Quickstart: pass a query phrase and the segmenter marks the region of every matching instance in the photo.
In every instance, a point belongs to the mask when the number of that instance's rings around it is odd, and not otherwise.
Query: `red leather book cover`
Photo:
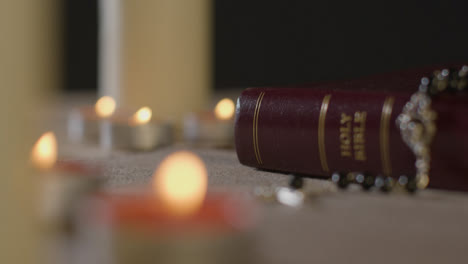
[[[245,165],[270,170],[308,175],[318,177],[328,177],[334,172],[353,172],[364,171],[376,175],[384,175],[397,178],[401,175],[412,176],[415,172],[415,156],[403,141],[395,121],[412,94],[417,90],[421,75],[414,72],[385,75],[354,81],[315,84],[302,87],[274,88],[249,88],[242,93],[237,102],[235,134],[236,149],[239,161]],[[468,151],[468,96],[464,94],[445,94],[432,99],[432,107],[437,113],[437,132],[431,147],[431,158],[430,187],[457,190],[468,191],[468,163],[465,158]]]

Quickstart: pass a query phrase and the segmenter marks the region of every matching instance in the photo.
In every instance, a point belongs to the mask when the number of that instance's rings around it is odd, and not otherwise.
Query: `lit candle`
[[[104,96],[98,100],[94,106],[84,106],[71,110],[68,120],[68,137],[71,142],[76,143],[86,143],[108,145],[111,140],[111,136],[108,128],[104,124],[104,132],[101,124],[106,120],[113,119],[121,119],[130,117],[132,113],[127,109],[117,108],[115,101],[112,97]],[[105,142],[100,143],[101,139]]]
[[[114,120],[111,125],[112,140],[111,144],[113,148],[133,150],[142,150],[140,151],[150,150],[160,146],[168,145],[172,142],[173,126],[170,122],[152,118],[152,110],[148,107],[142,107],[131,116],[130,118],[121,120]]]
[[[127,108],[116,108],[116,103],[111,97],[103,96],[96,103],[95,107],[83,107],[72,112],[69,119],[69,139],[73,142],[87,142],[97,144],[104,150],[118,149],[141,150],[150,150],[156,147],[166,145],[172,142],[173,127],[172,123],[168,121],[159,120],[152,118],[152,110],[148,107],[142,107],[138,111],[134,112]]]
[[[108,118],[112,116],[115,111],[116,107],[116,105],[115,100],[111,97],[107,96],[103,96],[96,102],[95,107],[95,111],[98,117],[103,118]]]
[[[81,198],[83,194],[96,189],[99,183],[99,175],[98,171],[84,166],[76,162],[68,161],[57,161],[57,143],[55,135],[51,132],[47,132],[40,137],[32,148],[30,156],[32,165],[42,173],[41,182],[42,190],[41,188],[40,216],[44,223],[52,229],[64,231],[71,227],[71,215],[77,201]]]
[[[169,210],[172,215],[183,216],[192,214],[198,211],[203,203],[206,195],[207,185],[207,171],[205,165],[199,157],[189,152],[183,151],[172,154],[163,161],[156,171],[153,177],[153,184],[157,197],[165,208]]]
[[[38,169],[45,170],[51,169],[55,164],[57,160],[57,143],[56,138],[53,132],[46,132],[38,139],[33,148],[31,152],[31,161],[34,166]]]
[[[184,121],[184,138],[188,143],[202,146],[223,147],[232,147],[234,139],[234,121],[233,119],[235,111],[235,106],[232,100],[228,98],[224,98],[218,102],[213,112],[206,112],[192,113],[187,116]]]
[[[248,234],[253,225],[253,211],[249,203],[232,193],[222,192],[207,192],[207,170],[202,160],[195,154],[185,151],[180,151],[170,155],[163,160],[153,176],[152,191],[112,192],[101,193],[90,202],[81,215],[84,219],[82,228],[87,231],[89,242],[100,243],[101,248],[108,248],[109,257],[117,263],[133,263],[137,260],[141,263],[152,263],[156,258],[163,263],[185,263],[189,261],[196,263],[219,263],[227,259],[236,263],[245,263],[249,255],[249,243]],[[99,229],[100,239],[96,235]],[[108,234],[107,238],[101,235]]]
[[[151,120],[152,116],[152,110],[148,107],[142,107],[134,114],[132,118],[132,122],[137,125],[140,125],[148,123]]]
[[[218,102],[214,110],[216,118],[220,120],[230,120],[233,118],[234,114],[235,108],[234,104],[232,100],[228,98],[224,98]]]

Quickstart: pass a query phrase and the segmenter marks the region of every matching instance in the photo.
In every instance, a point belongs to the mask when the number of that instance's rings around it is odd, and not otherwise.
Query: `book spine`
[[[334,172],[364,172],[397,178],[402,175],[413,176],[415,172],[415,156],[403,141],[395,121],[412,94],[406,92],[362,91],[295,88],[251,88],[244,91],[238,99],[235,130],[236,149],[239,161],[245,165],[270,170],[316,176],[328,177]],[[434,142],[433,169],[431,181],[433,187],[461,190],[468,190],[468,177],[461,175],[468,172],[468,167],[462,158],[448,151],[450,145],[458,151],[468,151],[468,143],[459,128],[466,133],[468,129],[468,120],[462,116],[468,113],[466,96],[459,100],[445,100],[453,102],[459,113],[455,116],[445,103],[437,103],[435,106],[446,121],[438,122],[442,127]],[[452,159],[449,163],[444,161],[448,156]],[[448,179],[447,172],[452,174],[453,179]]]

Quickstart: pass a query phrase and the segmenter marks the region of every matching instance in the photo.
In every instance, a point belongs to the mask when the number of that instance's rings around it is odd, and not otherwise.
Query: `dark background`
[[[214,11],[214,86],[218,89],[250,86],[290,84],[335,79],[355,78],[368,74],[440,63],[468,61],[468,0],[384,1],[359,0],[355,1],[341,0],[320,1],[216,0]],[[64,87],[69,90],[97,89],[97,0],[64,0],[64,62],[65,66]]]

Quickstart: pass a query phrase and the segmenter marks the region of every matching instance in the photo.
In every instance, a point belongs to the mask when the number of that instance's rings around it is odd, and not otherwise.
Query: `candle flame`
[[[114,113],[116,106],[115,100],[111,97],[107,96],[103,96],[96,102],[95,109],[97,115],[102,118],[106,118],[111,116]]]
[[[196,155],[187,151],[179,151],[170,155],[163,160],[155,173],[153,179],[153,185],[157,196],[162,202],[166,208],[176,215],[188,215],[197,211],[201,206],[205,198],[207,187],[207,170],[202,160]]]
[[[144,124],[148,123],[151,119],[152,115],[152,110],[148,107],[142,107],[134,114],[133,119],[134,123],[139,124]]]
[[[57,159],[57,143],[56,138],[53,132],[47,132],[42,135],[37,141],[34,146],[31,152],[31,161],[34,167],[41,169],[49,169],[53,167]]]
[[[220,119],[221,120],[228,120],[232,118],[234,114],[235,108],[234,102],[230,99],[229,98],[225,98],[221,100],[217,103],[217,104],[214,111],[215,113],[216,118]]]

